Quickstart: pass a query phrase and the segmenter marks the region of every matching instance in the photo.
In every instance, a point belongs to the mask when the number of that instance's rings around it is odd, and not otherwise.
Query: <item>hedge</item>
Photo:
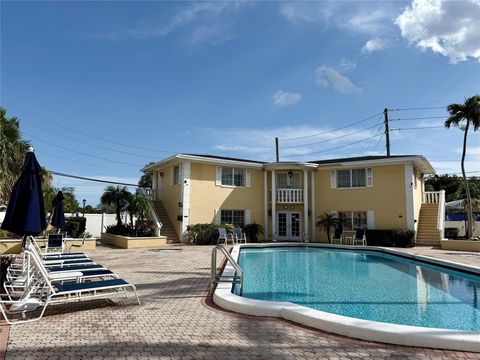
[[[66,221],[63,230],[67,232],[68,236],[70,236],[74,238],[82,237],[85,232],[86,228],[86,218],[82,217],[68,217],[70,218],[66,218]]]
[[[217,245],[219,235],[218,231],[219,225],[214,224],[210,223],[204,224],[196,224],[187,226],[187,235],[189,243],[197,245]]]
[[[411,247],[415,246],[415,231],[411,230],[367,230],[366,234],[367,244],[373,246],[400,247]]]

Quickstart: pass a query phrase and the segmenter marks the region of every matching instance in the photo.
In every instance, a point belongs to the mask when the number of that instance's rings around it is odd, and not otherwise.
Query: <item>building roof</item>
[[[263,164],[267,162],[253,160],[247,159],[236,158],[230,157],[226,157],[214,155],[197,154],[187,153],[185,155],[208,158],[214,159],[225,160],[235,161],[248,162],[252,163]]]
[[[346,158],[328,159],[312,161],[309,162],[314,163],[321,165],[324,164],[338,163],[345,162],[362,162],[374,160],[382,160],[399,158],[418,157],[423,157],[420,155],[391,155],[390,157],[386,156],[370,156],[352,157]]]

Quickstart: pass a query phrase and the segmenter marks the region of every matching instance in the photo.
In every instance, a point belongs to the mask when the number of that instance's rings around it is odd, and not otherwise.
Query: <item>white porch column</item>
[[[265,240],[268,240],[269,236],[268,219],[268,179],[267,181],[268,170],[264,170],[264,234]]]
[[[308,207],[309,203],[308,198],[308,174],[307,170],[303,170],[304,184],[304,231],[305,239],[309,241],[308,233],[309,235],[309,226]]]
[[[272,190],[271,188],[272,194],[272,222],[271,220],[272,228],[272,240],[276,242],[276,171],[272,168],[271,174],[272,180],[271,178]]]
[[[191,165],[190,161],[184,161],[182,165],[182,177],[181,181],[182,191],[182,225],[181,232],[180,237],[181,235],[182,242],[186,242],[186,229],[190,222],[189,220],[190,210],[190,179]]]
[[[311,237],[311,241],[314,242],[316,241],[316,214],[315,207],[316,209],[315,194],[315,185],[314,176],[315,172],[311,170],[311,210],[312,226]]]

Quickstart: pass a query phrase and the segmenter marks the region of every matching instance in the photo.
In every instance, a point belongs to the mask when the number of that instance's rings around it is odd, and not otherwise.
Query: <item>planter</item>
[[[112,245],[121,248],[125,249],[140,248],[153,248],[165,245],[167,245],[167,236],[149,237],[131,237],[119,235],[115,235],[107,233],[101,233],[101,242],[103,243]]]
[[[0,254],[19,254],[22,249],[22,239],[2,239],[0,242]],[[96,250],[96,238],[85,238],[85,244],[83,248],[79,250],[74,250],[77,251]],[[68,250],[72,244],[76,244],[80,245],[82,240],[81,238],[65,238],[66,243]],[[47,240],[45,239],[36,239],[40,246],[44,246]]]
[[[444,250],[454,250],[465,251],[480,252],[480,241],[455,240],[441,240],[441,249]]]

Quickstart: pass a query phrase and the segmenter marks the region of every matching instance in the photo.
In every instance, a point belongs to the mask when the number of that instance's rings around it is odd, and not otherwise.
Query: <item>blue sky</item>
[[[434,107],[436,109],[392,111],[391,128],[429,127],[425,129],[393,131],[391,135],[392,154],[424,154],[439,172],[458,172],[463,133],[456,129],[428,128],[442,125],[446,111],[442,107],[480,92],[480,4],[478,0],[451,2],[432,1],[404,2],[140,2],[2,1],[1,6],[1,28],[0,101],[9,113],[20,118],[24,137],[32,141],[40,163],[51,170],[84,176],[136,183],[143,165],[178,152],[214,154],[274,161],[274,137],[279,136],[281,160],[313,160],[336,157],[385,154],[385,143],[381,126],[383,109]],[[75,186],[78,199],[86,198],[89,204],[97,204],[103,185],[55,176],[54,185]],[[480,133],[470,136],[466,171],[480,171]],[[348,125],[372,117],[355,125]]]

